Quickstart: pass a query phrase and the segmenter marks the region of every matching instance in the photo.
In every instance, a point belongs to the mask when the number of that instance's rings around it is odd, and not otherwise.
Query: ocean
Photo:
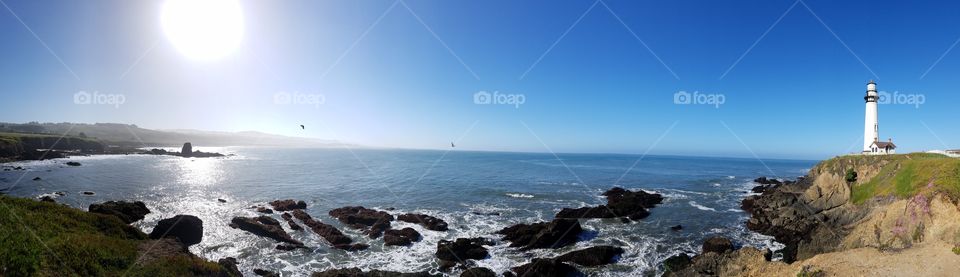
[[[10,163],[3,166],[23,166],[27,171],[0,171],[0,187],[6,195],[31,198],[63,191],[57,202],[85,210],[90,204],[113,200],[142,200],[152,212],[144,220],[132,224],[148,234],[159,220],[178,214],[192,214],[204,220],[204,241],[189,248],[193,253],[212,260],[235,256],[246,275],[256,267],[279,272],[289,277],[334,268],[355,267],[405,272],[437,270],[435,255],[438,240],[465,237],[500,238],[493,232],[513,224],[549,221],[559,209],[605,204],[601,193],[615,186],[659,193],[666,197],[662,204],[650,210],[652,215],[638,222],[622,223],[618,220],[582,220],[585,231],[577,244],[559,249],[520,251],[500,243],[490,248],[490,257],[475,263],[500,273],[538,257],[549,257],[594,245],[618,245],[626,250],[617,263],[597,268],[581,268],[590,276],[656,275],[663,272],[657,265],[668,257],[682,252],[699,253],[702,241],[717,234],[732,239],[735,245],[777,249],[783,246],[768,237],[746,230],[744,223],[749,216],[738,207],[754,185],[752,179],[763,176],[791,179],[804,175],[817,161],[693,157],[641,155],[518,153],[427,150],[258,148],[250,147],[197,148],[203,151],[233,154],[223,158],[189,158],[143,155],[104,155],[54,160]],[[315,233],[289,231],[293,237],[306,243],[311,249],[285,252],[273,249],[277,242],[227,226],[233,216],[259,216],[251,207],[279,199],[305,200],[309,215],[337,227],[356,241],[372,245],[367,251],[349,252],[333,249]],[[430,231],[413,224],[396,221],[393,228],[414,227],[424,238],[408,247],[383,246],[383,239],[372,240],[326,215],[333,208],[357,205],[379,209],[393,209],[390,213],[418,212],[438,217],[449,223],[449,232]],[[80,167],[65,166],[66,161],[80,161]],[[673,225],[683,225],[682,231],[669,230]],[[93,191],[94,195],[82,195],[82,191]]]

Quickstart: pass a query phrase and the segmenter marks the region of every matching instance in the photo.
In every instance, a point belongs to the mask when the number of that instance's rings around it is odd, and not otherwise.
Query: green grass
[[[955,201],[960,200],[960,159],[947,157],[943,155],[926,153],[913,153],[904,155],[868,156],[847,156],[834,159],[851,159],[862,158],[874,163],[886,162],[875,177],[864,183],[853,185],[851,193],[851,201],[857,205],[875,197],[888,196],[894,196],[900,198],[907,198],[920,193],[931,195],[937,193],[943,193]],[[932,182],[932,187],[927,186]]]
[[[0,196],[0,276],[120,276],[129,270],[133,276],[166,276],[217,275],[224,273],[219,265],[196,257],[178,256],[162,259],[147,265],[138,265],[131,267],[138,256],[137,246],[148,241],[145,234],[137,229],[125,224],[116,217],[90,213],[57,204],[4,196]]]

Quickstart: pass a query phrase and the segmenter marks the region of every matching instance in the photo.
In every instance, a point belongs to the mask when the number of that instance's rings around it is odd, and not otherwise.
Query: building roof
[[[878,148],[885,148],[889,146],[891,149],[895,149],[896,147],[896,145],[895,144],[891,142],[886,142],[876,141],[872,143],[875,145],[877,145]]]

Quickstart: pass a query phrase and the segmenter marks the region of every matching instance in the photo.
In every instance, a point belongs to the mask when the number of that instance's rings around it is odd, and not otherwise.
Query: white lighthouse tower
[[[879,97],[876,88],[876,84],[872,79],[867,85],[866,97],[864,97],[866,106],[865,111],[864,137],[863,152],[871,152],[872,150],[871,145],[875,142],[879,142],[878,121],[878,111],[877,102]]]

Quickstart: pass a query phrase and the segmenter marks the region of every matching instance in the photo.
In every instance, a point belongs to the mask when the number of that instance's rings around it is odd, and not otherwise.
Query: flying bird
[[[300,124],[301,129],[305,129],[305,126],[301,124],[301,126]]]
[[[454,143],[452,142],[451,141],[451,146],[452,148],[456,147]]]

